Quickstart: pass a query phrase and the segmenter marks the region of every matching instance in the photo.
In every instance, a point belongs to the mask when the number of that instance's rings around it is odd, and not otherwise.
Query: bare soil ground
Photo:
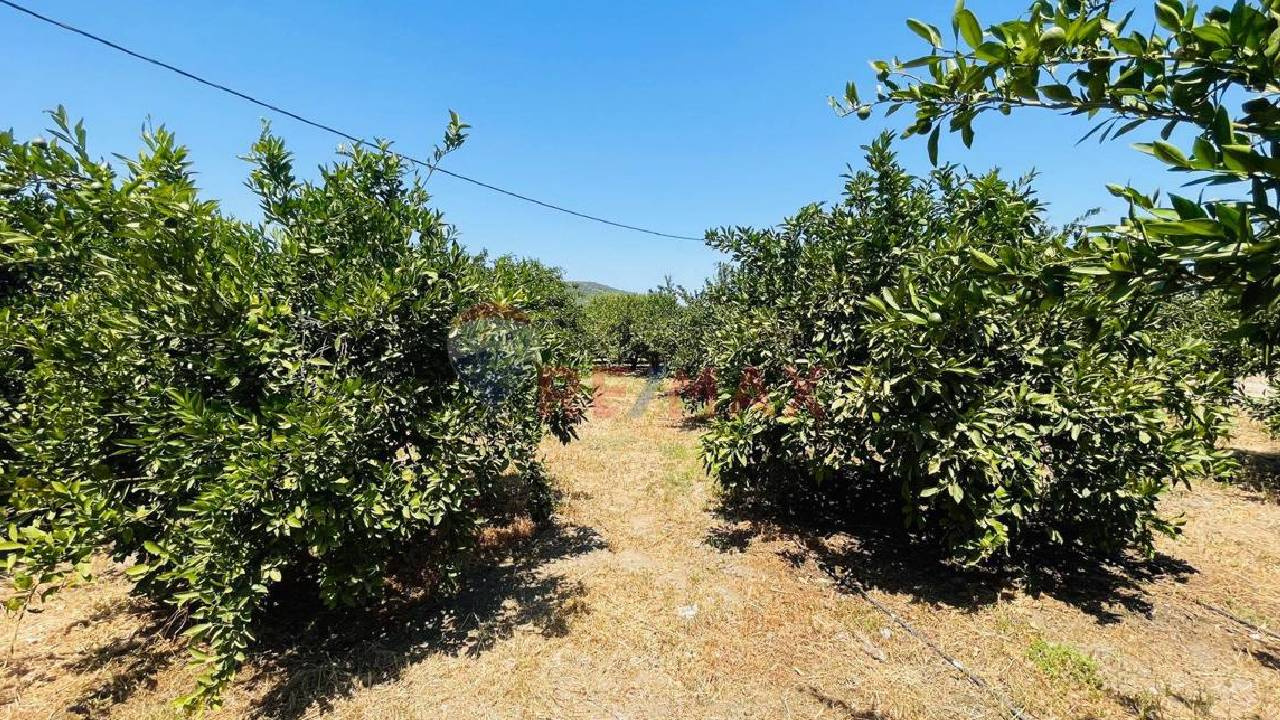
[[[525,522],[490,532],[460,596],[445,599],[404,596],[378,612],[325,615],[303,626],[283,620],[264,640],[265,654],[244,672],[216,717],[334,718],[863,718],[1280,718],[1280,512],[1274,480],[1280,448],[1249,426],[1237,438],[1251,470],[1237,487],[1203,484],[1168,499],[1167,512],[1186,514],[1185,536],[1163,542],[1154,561],[1134,560],[1104,568],[1069,564],[1009,574],[967,572],[924,560],[874,535],[824,535],[720,517],[714,492],[697,459],[697,431],[683,424],[675,398],[660,394],[638,408],[644,379],[600,375],[601,395],[578,443],[545,446],[546,461],[565,497],[554,522],[541,528]],[[164,620],[129,599],[123,575],[104,563],[100,582],[56,596],[37,614],[0,624],[5,662],[0,683],[0,718],[160,718],[174,715],[168,703],[192,678]]]

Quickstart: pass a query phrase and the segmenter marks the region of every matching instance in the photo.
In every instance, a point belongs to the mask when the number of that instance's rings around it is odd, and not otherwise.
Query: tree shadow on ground
[[[1150,617],[1154,608],[1146,587],[1156,582],[1185,582],[1197,569],[1180,560],[1160,553],[1149,559],[1134,554],[1104,558],[1064,552],[1038,553],[1035,557],[1013,558],[997,564],[970,566],[947,559],[936,547],[911,537],[899,526],[887,520],[864,518],[857,524],[782,519],[739,507],[725,506],[720,509],[721,524],[711,530],[704,542],[724,552],[744,551],[755,540],[788,540],[778,556],[796,566],[811,562],[837,582],[837,586],[853,593],[853,581],[867,589],[911,596],[918,601],[972,611],[1011,597],[1016,592],[1050,597],[1073,606],[1104,623],[1118,622],[1131,613]]]
[[[692,432],[700,432],[705,430],[709,425],[711,420],[710,416],[702,413],[696,414],[681,413],[678,418],[674,418],[665,425],[669,427]]]
[[[407,666],[436,654],[475,657],[522,629],[553,637],[565,635],[574,616],[587,611],[580,599],[583,587],[545,569],[548,563],[606,548],[604,540],[591,528],[550,523],[534,535],[474,561],[458,582],[460,591],[444,598],[398,596],[373,609],[299,614],[297,620],[274,623],[262,642],[261,676],[274,683],[255,705],[254,716],[297,720],[317,704],[322,712],[331,709],[334,699],[349,695],[354,689],[395,681]]]
[[[156,675],[181,660],[183,653],[172,644],[173,637],[158,623],[134,634],[94,649],[78,660],[67,665],[68,669],[78,673],[88,673],[99,669],[115,666],[104,681],[85,690],[66,710],[73,715],[96,716],[110,706],[125,702],[137,692],[154,689],[157,684]]]
[[[1252,657],[1261,665],[1275,671],[1280,671],[1280,655],[1264,649],[1251,650]]]
[[[0,707],[7,706],[28,689],[67,679],[86,679],[85,683],[67,683],[72,686],[54,702],[65,703],[64,710],[72,716],[98,716],[106,713],[110,706],[124,702],[138,692],[157,686],[155,675],[176,662],[180,656],[175,639],[181,629],[180,619],[172,610],[141,597],[130,596],[94,605],[90,613],[47,633],[41,643],[23,647],[27,652],[17,652],[17,637],[26,613],[17,617],[7,652],[0,659]],[[109,632],[98,634],[92,629],[126,619],[133,630],[128,636]],[[123,573],[117,568],[108,568],[99,574],[100,583],[116,579]],[[34,615],[45,612],[48,608],[38,606],[26,612]]]
[[[104,713],[110,706],[125,702],[137,692],[152,689],[157,685],[156,675],[181,659],[180,643],[176,642],[181,626],[180,618],[170,609],[136,596],[97,609],[87,617],[72,623],[62,630],[63,634],[109,621],[127,614],[141,621],[138,627],[128,636],[110,638],[107,642],[78,648],[71,652],[54,652],[17,659],[7,670],[28,684],[53,680],[57,673],[76,677],[91,676],[105,670],[106,678],[82,688],[68,700],[66,710],[70,715],[95,716]],[[42,663],[43,671],[31,674],[27,664]]]
[[[275,611],[264,622],[253,664],[243,672],[255,697],[251,716],[297,720],[316,705],[327,711],[335,700],[361,687],[395,681],[407,666],[433,655],[476,656],[519,631],[537,632],[550,637],[565,635],[574,616],[588,611],[580,599],[585,589],[548,568],[549,563],[606,548],[604,540],[592,528],[548,522],[538,525],[526,519],[484,532],[480,550],[469,559],[458,581],[459,592],[434,596],[409,586],[377,606],[330,611],[301,599]],[[11,659],[6,670],[27,683],[48,680],[39,673],[56,672],[103,677],[67,699],[66,713],[97,718],[142,691],[156,688],[159,673],[184,661],[187,654],[181,636],[184,622],[165,606],[136,597],[100,609],[67,627],[63,633],[130,615],[139,621],[133,632],[66,653],[43,652]]]
[[[1235,449],[1234,453],[1240,465],[1240,470],[1232,484],[1257,493],[1262,498],[1273,503],[1280,503],[1280,453],[1240,449]]]

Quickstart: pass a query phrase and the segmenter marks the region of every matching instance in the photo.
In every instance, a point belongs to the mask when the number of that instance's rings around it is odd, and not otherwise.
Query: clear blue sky
[[[678,234],[699,235],[710,226],[775,224],[807,202],[837,198],[844,165],[860,160],[859,146],[897,119],[837,119],[825,102],[852,78],[870,87],[869,58],[921,54],[923,44],[903,24],[912,15],[947,27],[952,0],[889,3],[839,0],[589,2],[562,0],[535,2],[186,2],[164,3],[25,0],[32,8],[356,134],[392,138],[406,152],[425,153],[441,133],[451,107],[474,126],[469,143],[447,161],[450,169],[586,212]],[[232,213],[253,218],[257,207],[242,183],[247,167],[238,158],[256,136],[264,111],[0,7],[0,93],[6,109],[0,122],[26,138],[48,125],[42,112],[60,103],[86,121],[95,153],[136,152],[138,128],[147,116],[172,128],[191,149],[203,189]],[[430,181],[435,201],[472,249],[532,256],[564,268],[567,276],[639,291],[659,284],[666,274],[687,286],[699,285],[720,258],[699,243],[642,236],[545,211],[439,175]],[[1175,184],[1154,161],[1127,150],[1110,162],[1098,144],[1072,145],[1089,127],[1083,120],[1028,113],[982,122],[972,151],[945,137],[942,156],[977,169],[1041,170],[1039,189],[1052,206],[1051,218],[1062,223],[1097,205],[1119,213],[1103,183],[1132,181],[1144,189]],[[280,117],[272,120],[306,169],[331,160],[336,138]],[[984,24],[1018,13],[1025,0],[969,0]],[[916,140],[899,145],[910,168],[926,168],[924,142]]]

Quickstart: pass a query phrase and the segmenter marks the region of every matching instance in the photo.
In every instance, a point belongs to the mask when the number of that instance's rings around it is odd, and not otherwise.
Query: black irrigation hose
[[[1198,599],[1191,599],[1190,601],[1197,605],[1218,615],[1235,622],[1254,631],[1260,635],[1268,637],[1273,642],[1280,643],[1280,635],[1267,629],[1238,616],[1220,607]]]
[[[838,585],[856,593],[912,636],[924,644],[956,670],[963,674],[969,682],[1000,702],[1014,720],[1036,720],[1034,716],[1016,705],[1001,692],[971,671],[955,658],[951,656],[927,635],[899,616],[868,593],[862,583],[851,577],[848,572],[838,575],[829,571],[835,578]]]
[[[1035,720],[1034,716],[1017,706],[989,683],[973,673],[957,660],[951,656],[929,637],[870,595],[862,584],[847,572],[838,575],[832,569],[827,569],[828,574],[834,577],[839,586],[853,591],[907,632],[925,645],[968,679],[970,683],[996,698],[1016,720]],[[1175,591],[1174,597],[1185,602],[1189,602],[1252,631],[1274,643],[1280,643],[1280,634],[1260,626],[1221,607],[1196,598],[1188,598]]]

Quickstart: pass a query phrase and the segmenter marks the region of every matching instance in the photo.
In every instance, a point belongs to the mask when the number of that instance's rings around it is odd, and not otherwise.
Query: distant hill
[[[620,290],[604,284],[588,281],[566,281],[571,285],[581,294],[584,299],[589,299],[597,295],[612,293],[627,293],[627,291]]]

